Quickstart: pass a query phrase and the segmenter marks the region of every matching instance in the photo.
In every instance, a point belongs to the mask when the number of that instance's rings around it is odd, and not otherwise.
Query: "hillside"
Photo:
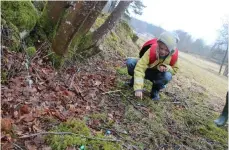
[[[50,57],[50,43],[44,41],[33,55],[29,55],[28,51],[13,51],[8,47],[4,46],[1,50],[2,54],[1,61],[2,74],[1,95],[1,145],[2,149],[24,149],[33,150],[37,149],[46,150],[74,150],[78,149],[97,150],[116,150],[120,149],[131,150],[170,149],[199,149],[203,150],[216,149],[228,149],[228,140],[227,125],[223,127],[218,127],[214,124],[213,120],[217,118],[222,109],[225,102],[225,97],[227,89],[227,84],[226,79],[216,75],[187,60],[183,57],[179,58],[180,64],[180,70],[169,85],[160,94],[161,100],[157,102],[152,101],[149,96],[152,84],[146,80],[145,87],[144,96],[142,100],[136,98],[133,93],[133,89],[124,84],[130,79],[125,64],[126,57],[136,57],[142,44],[142,39],[133,42],[134,33],[126,22],[121,21],[106,37],[102,43],[98,46],[98,54],[90,56],[90,52],[77,53],[77,58],[70,60],[65,60],[64,64],[62,68],[56,69]],[[105,20],[105,16],[103,15],[98,17],[93,27],[92,31],[99,27]],[[214,88],[217,88],[214,93]]]

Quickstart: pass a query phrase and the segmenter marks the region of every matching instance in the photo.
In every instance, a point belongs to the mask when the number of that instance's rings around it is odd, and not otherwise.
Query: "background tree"
[[[179,43],[178,44],[178,49],[185,52],[189,52],[192,51],[193,47],[192,49],[192,43],[193,43],[191,35],[184,31],[180,30],[176,30],[175,32],[177,33],[180,39]]]
[[[143,1],[138,0],[137,1],[133,1],[126,10],[124,14],[124,17],[129,20],[131,19],[130,15],[130,11],[131,12],[136,15],[142,15],[143,11],[143,10],[146,6],[141,2]]]
[[[201,39],[196,39],[192,45],[192,51],[197,54],[201,54],[203,50],[204,45],[204,41]]]
[[[224,21],[224,22],[219,32],[219,36],[217,42],[215,42],[219,45],[222,45],[222,49],[224,50],[224,56],[222,58],[221,67],[220,65],[219,73],[221,73],[222,68],[225,63],[226,61],[227,63],[226,59],[228,56],[228,35],[229,17],[227,17]],[[227,76],[228,72],[228,64],[226,64],[225,70],[223,74]]]
[[[132,1],[120,1],[117,6],[114,10],[109,16],[105,22],[96,30],[93,32],[92,39],[93,43],[97,43],[100,39],[103,39],[104,35],[106,35],[112,28],[113,30],[113,28],[119,20],[124,12],[125,12],[126,8],[129,6]]]
[[[114,12],[113,11],[115,8],[118,2],[119,1],[111,1],[111,4],[109,8],[108,13]]]

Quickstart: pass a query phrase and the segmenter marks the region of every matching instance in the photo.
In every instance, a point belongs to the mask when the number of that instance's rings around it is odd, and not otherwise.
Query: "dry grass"
[[[207,93],[218,97],[222,98],[224,103],[224,101],[228,85],[227,78],[224,76],[217,74],[219,67],[219,65],[193,56],[180,52],[180,73],[184,75],[185,77],[193,79],[198,82],[207,89]]]

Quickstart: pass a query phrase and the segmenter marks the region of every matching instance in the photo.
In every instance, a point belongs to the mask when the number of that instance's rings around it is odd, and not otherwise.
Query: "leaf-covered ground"
[[[216,127],[213,122],[218,116],[222,106],[217,104],[217,107],[211,103],[218,100],[224,103],[224,99],[212,95],[207,89],[207,85],[202,85],[195,77],[195,72],[196,68],[191,72],[194,74],[187,73],[189,63],[181,59],[181,67],[180,71],[173,79],[166,89],[161,92],[161,100],[158,102],[154,102],[148,97],[151,86],[151,82],[146,82],[143,100],[136,99],[133,95],[133,89],[124,84],[129,78],[124,62],[125,56],[133,55],[139,47],[131,41],[130,37],[122,32],[122,28],[118,28],[105,39],[105,44],[102,45],[103,52],[97,56],[91,58],[79,63],[76,62],[71,65],[67,65],[59,70],[54,69],[49,61],[47,56],[38,51],[36,55],[28,60],[25,53],[19,53],[12,52],[7,49],[2,49],[1,67],[2,73],[1,98],[1,142],[2,149],[26,149],[31,150],[40,149],[44,150],[55,149],[62,149],[73,150],[78,149],[83,146],[87,149],[126,149],[130,150],[169,149],[220,149],[228,149],[227,142],[228,136],[227,131],[227,127]],[[69,132],[65,134],[62,132]]]

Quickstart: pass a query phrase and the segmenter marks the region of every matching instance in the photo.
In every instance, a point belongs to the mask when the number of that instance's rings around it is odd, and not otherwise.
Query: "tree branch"
[[[121,142],[120,140],[112,139],[108,139],[98,138],[90,137],[74,133],[70,132],[41,132],[39,133],[27,135],[24,135],[18,138],[22,139],[32,137],[39,135],[51,134],[58,135],[70,135],[79,136],[79,137],[88,139],[93,140],[107,141],[112,142]]]

